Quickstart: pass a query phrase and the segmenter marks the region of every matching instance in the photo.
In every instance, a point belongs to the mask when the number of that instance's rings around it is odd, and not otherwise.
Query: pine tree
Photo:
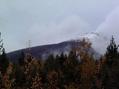
[[[3,39],[1,37],[1,31],[0,33],[0,55],[2,55],[4,49],[3,46]]]
[[[0,70],[3,75],[5,73],[7,68],[9,64],[9,62],[7,56],[5,52],[5,50],[3,46],[3,40],[1,38],[1,32],[0,35]]]
[[[64,83],[68,84],[74,82],[76,83],[77,82],[78,84],[79,80],[78,82],[79,78],[80,75],[79,74],[80,69],[79,68],[79,60],[77,59],[76,52],[72,51],[71,51],[68,56],[65,62],[64,66],[63,70],[62,68],[64,74],[63,74],[65,82],[64,80]]]
[[[107,48],[106,57],[108,57],[110,59],[114,58],[118,57],[118,53],[119,55],[118,50],[118,46],[115,42],[113,35],[112,38],[110,41],[110,43],[108,47]],[[110,60],[110,61],[111,61],[112,60]]]
[[[49,71],[56,69],[56,67],[57,65],[54,57],[52,53],[51,56],[50,54],[46,60],[45,59],[44,67],[44,71],[47,73]]]
[[[25,53],[22,51],[20,55],[20,58],[18,60],[20,65],[23,65],[25,61],[24,58],[25,60]]]
[[[105,59],[106,57],[105,62],[102,68],[102,69],[101,73],[102,71],[102,87],[105,89],[118,89],[119,87],[119,68],[118,70],[119,66],[119,57],[118,46],[115,42],[113,36],[112,38],[108,47],[107,46],[107,51],[105,57]]]

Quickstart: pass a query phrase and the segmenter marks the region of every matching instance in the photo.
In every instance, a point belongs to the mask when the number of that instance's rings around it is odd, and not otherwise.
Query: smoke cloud
[[[77,37],[78,38],[79,36],[89,32],[95,31],[97,27],[98,25],[98,29],[108,29],[106,26],[99,26],[99,25],[104,19],[109,12],[119,5],[119,0],[113,0],[115,1],[109,0],[88,0],[90,1],[84,0],[49,0],[51,1],[45,0],[0,0],[0,32],[2,32],[2,36],[4,40],[4,46],[7,52],[16,50],[20,48],[23,48],[28,47],[28,40],[32,40],[31,46],[33,46],[47,44],[60,42],[66,40],[73,39]],[[103,22],[110,25],[108,26],[115,25],[113,26],[117,25],[118,27],[118,21],[117,22],[116,24],[112,23],[109,23],[107,20]],[[108,35],[108,39],[109,38],[111,34],[103,34],[108,32],[103,32],[100,30],[96,30],[96,31],[100,32],[104,35]],[[118,20],[118,19],[116,17],[119,17],[115,15],[115,19]],[[117,30],[116,30],[113,34],[117,33]]]
[[[76,37],[76,36],[80,36],[82,34],[90,32],[91,28],[90,24],[89,24],[85,21],[80,18],[81,17],[77,15],[73,15],[68,17],[67,17],[60,22],[58,23],[54,22],[48,23],[50,24],[40,26],[40,24],[36,24],[38,23],[32,25],[30,30],[28,32],[29,35],[27,39],[26,37],[27,40],[28,38],[31,39],[35,44],[32,45],[36,45],[36,42],[38,46],[38,44],[42,44],[55,43],[59,42],[72,39]]]
[[[100,34],[98,35],[100,36],[95,36],[92,38],[91,39],[92,43],[93,41],[93,46],[98,52],[102,54],[105,53],[107,45],[108,45],[112,36],[113,35],[115,39],[116,42],[119,43],[119,7],[118,7],[112,11],[106,18],[104,22],[100,25],[98,27],[95,32],[96,33]]]

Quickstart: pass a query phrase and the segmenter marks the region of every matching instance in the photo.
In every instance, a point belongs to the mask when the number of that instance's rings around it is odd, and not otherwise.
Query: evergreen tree
[[[105,57],[105,59],[106,57],[105,62],[103,66],[102,69],[101,73],[102,71],[102,87],[105,89],[118,89],[119,87],[119,58],[118,47],[115,42],[113,36],[112,38],[108,47],[107,46],[107,51]]]
[[[24,61],[25,57],[25,53],[22,51],[20,55],[20,58],[18,60],[19,64],[22,65],[24,64],[25,60]]]
[[[9,64],[9,62],[7,56],[5,52],[5,50],[3,50],[3,52],[0,58],[0,62],[1,72],[4,73],[5,73],[7,68]]]
[[[4,54],[3,53],[4,48],[3,47],[3,39],[1,37],[1,31],[0,34],[0,55]]]
[[[49,55],[48,57],[45,61],[44,67],[44,71],[47,73],[49,71],[56,69],[56,65],[57,65],[54,57],[53,54]]]
[[[72,51],[71,51],[68,56],[65,62],[64,68],[63,71],[64,75],[63,73],[64,79],[66,84],[69,84],[71,82],[75,82],[79,80],[79,75],[80,77],[79,73],[80,69],[79,68],[79,60],[77,59],[76,52]]]
[[[3,46],[3,40],[1,38],[1,32],[0,35],[0,70],[3,75],[5,73],[7,68],[9,64],[9,62],[7,56],[5,52],[5,50]]]
[[[115,42],[113,35],[112,38],[110,41],[110,43],[107,48],[106,57],[110,59],[112,59],[118,57],[118,53],[119,55],[118,50],[118,46]],[[108,61],[113,61],[111,60],[110,60]]]

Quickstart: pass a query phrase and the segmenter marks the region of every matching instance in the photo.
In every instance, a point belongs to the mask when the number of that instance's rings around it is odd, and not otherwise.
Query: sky
[[[118,26],[119,20],[119,0],[0,0],[0,32],[2,32],[2,37],[4,40],[4,46],[6,50],[6,52],[8,52],[28,47],[28,41],[31,40],[31,46],[36,46],[40,45],[56,43],[75,38],[83,34],[84,34],[96,31],[108,37],[108,38],[112,35],[118,36],[119,32],[119,24]]]

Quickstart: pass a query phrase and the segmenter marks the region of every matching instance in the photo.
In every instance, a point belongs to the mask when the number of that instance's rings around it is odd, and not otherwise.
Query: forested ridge
[[[119,89],[119,55],[118,46],[115,42],[113,37],[112,37],[105,53],[105,54],[100,57],[100,59],[96,60],[93,55],[93,54],[88,53],[86,49],[91,47],[91,43],[86,41],[85,38],[82,42],[83,47],[72,47],[72,51],[68,54],[66,54],[62,53],[55,56],[53,54],[49,56],[46,60],[38,59],[34,57],[29,53],[27,53],[21,52],[18,63],[14,63],[10,61],[9,60],[5,52],[5,48],[4,48],[2,39],[0,37],[0,89]]]

